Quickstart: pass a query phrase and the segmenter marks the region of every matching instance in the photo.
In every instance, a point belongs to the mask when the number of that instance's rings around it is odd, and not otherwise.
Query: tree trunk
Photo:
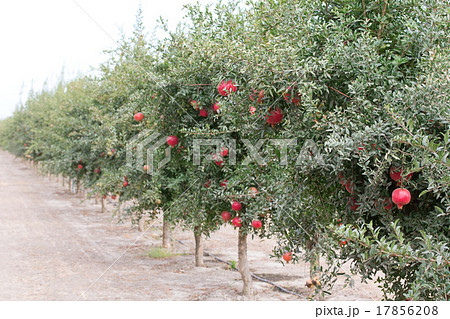
[[[69,190],[72,194],[72,180],[69,176],[68,185]]]
[[[203,254],[203,249],[202,236],[199,225],[194,227],[195,248],[195,266],[198,267],[204,267]]]
[[[170,248],[170,231],[168,219],[164,213],[163,218],[163,228],[162,243],[162,247],[165,248]]]
[[[320,268],[320,256],[317,248],[318,240],[318,235],[319,234],[315,233],[313,239],[306,242],[306,247],[311,255],[310,266],[310,278],[316,285],[312,288],[315,288],[317,292],[314,297],[318,301],[322,301],[323,297],[321,294],[321,286],[320,279],[321,275]]]
[[[139,232],[144,232],[145,230],[145,218],[146,217],[142,216],[139,218],[138,227]]]
[[[243,294],[245,297],[249,297],[253,296],[252,278],[250,273],[247,256],[247,235],[243,232],[242,228],[239,228],[238,243],[238,266],[243,282]]]
[[[101,202],[101,213],[104,213],[105,211],[105,199],[102,195]]]
[[[320,261],[319,259],[320,257],[316,248],[318,241],[318,233],[314,234],[314,235],[313,239],[307,241],[306,243],[306,247],[307,249],[310,253],[312,257],[311,261],[310,262],[310,278],[312,279],[316,277],[320,277]]]
[[[118,205],[118,211],[117,209],[118,219],[120,220],[122,216],[122,211],[120,199],[120,195],[117,195]]]
[[[65,178],[66,177],[62,176],[62,186],[64,189],[65,185]]]
[[[79,194],[80,190],[80,181],[78,180],[76,184],[76,194]]]

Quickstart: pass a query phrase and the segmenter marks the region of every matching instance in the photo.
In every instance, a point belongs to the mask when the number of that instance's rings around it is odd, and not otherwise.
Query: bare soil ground
[[[142,234],[130,222],[119,223],[112,216],[115,207],[111,201],[108,205],[108,213],[102,214],[100,205],[72,194],[54,178],[50,181],[47,177],[41,176],[26,163],[0,150],[0,300],[245,300],[240,294],[242,286],[239,274],[228,266],[210,257],[205,257],[206,267],[194,267],[192,254],[194,246],[193,234],[177,229],[172,230],[174,257],[154,259],[147,256],[149,250],[160,245],[161,231],[160,222]],[[303,285],[309,276],[308,266],[304,264],[284,265],[269,256],[276,241],[255,239],[249,241],[249,257],[251,271],[286,288],[293,289],[306,297],[312,292]],[[231,226],[225,226],[205,242],[205,250],[227,261],[237,260],[237,233]],[[331,296],[324,300],[381,300],[381,293],[374,283],[361,284],[355,276],[356,285],[352,288],[343,288],[343,281],[338,281]],[[266,283],[254,281],[255,295],[253,300],[307,300],[280,291]]]

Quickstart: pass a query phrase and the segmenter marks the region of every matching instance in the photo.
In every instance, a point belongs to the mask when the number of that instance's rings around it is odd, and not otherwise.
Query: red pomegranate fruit
[[[167,143],[171,146],[173,147],[178,144],[179,141],[177,137],[173,135],[172,135],[168,137],[167,138]]]
[[[232,80],[227,81],[229,82],[222,81],[218,86],[219,95],[226,96],[231,93],[233,93],[237,90],[237,86],[234,84]]]
[[[233,226],[237,227],[241,227],[242,226],[242,222],[240,218],[241,217],[237,217],[233,218],[232,222]]]
[[[397,181],[401,179],[402,171],[402,170],[403,169],[392,166],[391,165],[389,172],[391,178],[395,181]]]
[[[231,214],[229,212],[225,211],[223,212],[222,212],[221,216],[224,221],[227,222],[231,220]]]
[[[393,203],[395,203],[399,209],[402,209],[404,205],[405,205],[409,204],[411,199],[411,195],[409,191],[406,189],[402,188],[398,188],[394,190],[392,194],[392,199]]]
[[[288,263],[292,260],[292,253],[290,252],[288,252],[283,255],[283,259]]]
[[[352,196],[351,198],[349,198],[348,204],[350,207],[350,208],[352,211],[356,211],[359,206],[360,205],[357,205],[355,200]]]
[[[273,125],[277,124],[281,122],[283,118],[283,114],[281,109],[278,107],[275,109],[269,110],[269,114],[266,118],[267,123]]]
[[[235,211],[239,211],[242,207],[241,203],[240,203],[236,201],[235,200],[232,204],[232,209]]]
[[[191,100],[190,103],[194,109],[198,110],[199,106],[198,108],[198,102],[194,101],[196,100]]]
[[[137,113],[134,115],[134,119],[139,122],[143,120],[144,118],[144,117],[143,113],[139,113],[141,112]]]
[[[205,109],[201,109],[203,110],[200,110],[199,115],[202,117],[207,117],[208,115],[206,110]]]
[[[348,192],[352,194],[355,192],[355,188],[354,183],[350,180],[349,180],[345,183],[345,187]]]
[[[224,157],[228,156],[229,152],[229,150],[227,148],[223,147],[221,152],[220,153],[221,156]]]
[[[384,200],[383,205],[384,209],[388,211],[392,209],[393,208],[393,204],[392,200],[388,197]]]
[[[262,222],[258,220],[253,220],[252,223],[252,227],[256,229],[260,229],[262,226]]]
[[[228,182],[229,181],[225,180],[221,182],[220,181],[220,186],[225,188],[226,189],[227,188],[227,184]]]
[[[248,190],[251,197],[256,197],[256,196],[258,192],[257,188],[253,187],[250,187],[249,190]]]

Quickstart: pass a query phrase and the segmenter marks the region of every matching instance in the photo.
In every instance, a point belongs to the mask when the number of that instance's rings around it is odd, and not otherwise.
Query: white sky
[[[51,87],[59,77],[63,68],[66,80],[78,74],[86,74],[91,69],[107,59],[102,50],[115,47],[115,43],[104,31],[115,40],[119,39],[120,29],[127,35],[131,34],[138,6],[142,4],[146,31],[152,34],[157,20],[161,15],[173,29],[184,15],[182,8],[184,4],[198,2],[195,0],[1,0],[0,8],[0,119],[10,116],[20,101],[24,102],[31,87],[36,91],[40,91],[46,79]],[[214,0],[198,0],[202,3],[208,3]],[[98,24],[93,23],[89,16]]]

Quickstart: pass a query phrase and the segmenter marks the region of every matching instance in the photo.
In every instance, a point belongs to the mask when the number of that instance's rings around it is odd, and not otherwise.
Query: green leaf
[[[425,194],[429,192],[431,190],[426,190],[422,191],[419,195],[419,198],[423,196]]]

